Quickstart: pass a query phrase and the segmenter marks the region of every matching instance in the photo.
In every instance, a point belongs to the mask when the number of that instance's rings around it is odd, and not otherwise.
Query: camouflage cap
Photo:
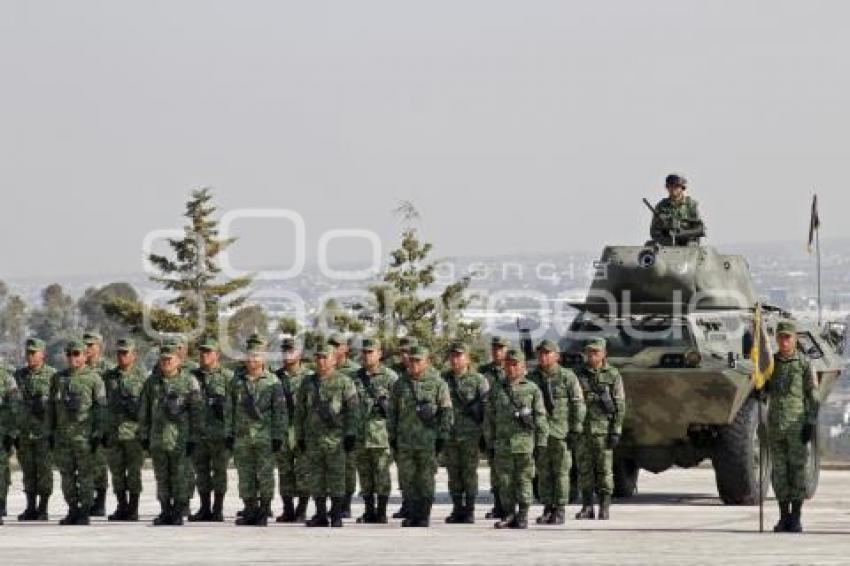
[[[683,175],[672,173],[667,175],[665,179],[665,187],[673,187],[677,186],[686,189],[687,187],[687,180]]]
[[[506,361],[511,362],[524,362],[526,358],[522,350],[515,348],[510,348],[506,354]]]
[[[585,344],[585,350],[599,350],[603,351],[607,349],[607,343],[605,339],[600,337],[589,339],[589,341]]]
[[[796,324],[792,321],[780,321],[777,325],[776,330],[776,334],[779,335],[785,334],[788,335],[796,335]]]
[[[102,344],[103,338],[101,334],[95,331],[86,331],[83,335],[82,339],[86,345],[97,344]]]
[[[179,346],[177,344],[164,341],[159,350],[159,357],[164,358],[173,357],[177,355]]]
[[[425,346],[417,345],[410,348],[410,358],[419,360],[428,358],[430,352]]]
[[[168,335],[163,338],[161,344],[162,346],[166,346],[179,347],[185,345],[185,339],[180,335]]]
[[[460,341],[456,341],[451,344],[450,349],[450,353],[462,353],[464,354],[469,353],[469,349],[468,345]]]
[[[249,350],[253,346],[259,346],[266,347],[267,343],[266,339],[258,333],[251,333],[246,340],[246,346]]]
[[[550,339],[543,340],[537,347],[536,350],[539,351],[543,350],[543,351],[560,353],[560,349],[558,345],[555,341]]]
[[[218,341],[212,336],[207,335],[207,336],[202,337],[198,344],[198,349],[205,351],[218,351],[219,347]]]
[[[78,339],[71,339],[66,343],[65,348],[65,353],[80,352],[85,352],[85,344],[82,340]]]
[[[497,336],[493,335],[491,339],[491,348],[502,347],[510,347],[510,340],[505,337],[501,336]]]
[[[348,339],[343,333],[337,332],[332,334],[328,341],[329,345],[335,346],[348,345],[349,343]]]
[[[404,336],[399,341],[399,351],[408,351],[413,348],[419,345],[418,339],[413,336]]]
[[[44,351],[46,348],[46,344],[42,339],[35,337],[31,337],[26,340],[25,344],[25,348],[27,352],[33,352]]]
[[[298,349],[298,345],[296,339],[290,336],[287,336],[281,339],[281,349],[285,351],[289,351],[293,350]]]
[[[335,347],[329,343],[323,343],[316,348],[314,356],[319,357],[330,357],[335,355]]]
[[[363,338],[361,345],[361,351],[372,351],[381,349],[381,343],[379,339],[373,338]]]
[[[119,338],[116,343],[116,350],[119,352],[130,352],[135,350],[135,343],[133,339],[129,338]]]

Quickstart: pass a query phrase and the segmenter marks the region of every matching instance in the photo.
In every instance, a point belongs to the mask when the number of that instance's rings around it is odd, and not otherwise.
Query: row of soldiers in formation
[[[379,340],[363,338],[361,365],[349,358],[349,340],[337,334],[316,348],[313,363],[302,363],[302,350],[293,338],[282,340],[282,366],[274,373],[267,367],[267,342],[255,335],[249,338],[244,361],[231,370],[222,365],[217,341],[207,337],[198,342],[199,363],[188,360],[186,342],[178,337],[162,342],[156,367],[149,374],[137,362],[134,341],[119,338],[114,367],[103,361],[101,335],[91,332],[66,344],[66,367],[58,372],[45,363],[45,343],[36,338],[26,340],[26,365],[11,374],[0,375],[0,499],[4,512],[9,483],[9,456],[15,450],[21,467],[27,503],[19,521],[46,521],[54,461],[68,510],[60,525],[86,525],[91,516],[104,516],[108,467],[118,505],[110,521],[136,521],[142,488],[141,471],[147,453],[151,455],[161,513],[152,521],[156,525],[181,525],[184,521],[221,521],[231,455],[238,472],[238,494],[245,504],[235,524],[265,526],[271,515],[276,469],[283,510],[277,522],[306,522],[306,526],[343,526],[358,477],[366,511],[356,522],[386,524],[392,460],[397,464],[402,507],[395,515],[407,527],[428,527],[439,461],[447,468],[453,508],[446,523],[472,523],[478,490],[477,469],[482,451],[489,461],[495,504],[489,515],[497,528],[527,528],[534,474],[544,509],[538,524],[564,523],[573,453],[577,456],[582,505],[576,519],[594,519],[594,494],[598,499],[598,518],[608,519],[613,487],[612,452],[619,442],[625,410],[624,390],[618,370],[606,362],[606,341],[596,338],[587,344],[584,364],[574,372],[560,365],[558,344],[546,339],[537,346],[537,367],[527,373],[525,354],[500,336],[491,340],[492,361],[474,370],[466,344],[452,344],[444,372],[431,365],[431,354],[413,338],[401,339],[397,359],[386,363]],[[189,500],[197,488],[201,508],[189,515]],[[315,514],[306,521],[308,498],[314,498]]]

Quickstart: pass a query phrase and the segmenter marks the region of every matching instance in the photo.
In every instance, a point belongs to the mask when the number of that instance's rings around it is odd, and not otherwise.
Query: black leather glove
[[[343,438],[343,447],[345,452],[348,453],[352,452],[354,450],[356,443],[356,437],[352,435],[348,435]]]
[[[101,439],[101,445],[105,448],[109,448],[109,447],[111,443],[108,434]]]
[[[617,447],[620,441],[620,435],[615,433],[610,433],[607,438],[606,444],[608,449],[613,449]]]
[[[396,452],[398,448],[397,441],[395,440],[390,440],[389,442],[392,452]]]
[[[801,439],[803,444],[807,444],[812,440],[814,436],[815,428],[811,423],[805,423],[802,428],[801,433]]]
[[[486,441],[483,435],[479,439],[479,448],[480,452],[485,453],[487,453],[487,448]]]
[[[141,439],[140,440],[140,444],[144,451],[149,451],[150,449],[150,443],[149,439],[145,438]]]
[[[186,456],[191,456],[194,452],[196,446],[196,442],[190,441],[186,443]]]
[[[93,437],[89,439],[90,449],[91,454],[95,454],[100,446],[103,439],[95,437]]]
[[[3,439],[3,444],[4,448],[7,453],[7,454],[11,452],[14,445],[14,441],[12,437],[10,436],[5,436]]]
[[[12,439],[13,445],[16,450],[19,450],[20,448],[20,438],[18,437],[14,437],[16,438]]]
[[[226,438],[225,439],[225,445],[228,451],[232,451],[234,449],[235,441],[234,437],[230,436]]]
[[[282,449],[283,443],[284,442],[280,439],[276,438],[271,440],[272,447],[272,451],[275,453],[280,453]]]
[[[441,438],[437,438],[435,442],[435,453],[438,455],[442,453],[444,445],[444,440]]]
[[[299,451],[302,453],[306,452],[306,442],[304,438],[299,438],[297,442],[297,446]]]
[[[491,462],[495,460],[495,450],[494,448],[490,448],[489,451],[489,457]]]
[[[47,438],[48,446],[52,451],[55,447],[55,437],[53,434],[49,434]]]

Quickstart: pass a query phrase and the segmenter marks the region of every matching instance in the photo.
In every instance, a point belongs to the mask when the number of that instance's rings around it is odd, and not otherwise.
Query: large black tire
[[[767,452],[766,419],[766,409],[762,406],[762,423],[758,422],[758,400],[749,397],[740,410],[732,424],[721,428],[713,450],[712,459],[719,496],[726,505],[752,505],[758,503],[759,475],[759,460],[764,459],[762,482],[763,495],[766,496],[770,481],[770,464]]]
[[[628,498],[634,496],[637,492],[638,478],[640,469],[634,460],[623,458],[615,458],[613,464],[614,486],[613,496],[617,498]]]
[[[806,498],[809,499],[813,498],[817,491],[821,466],[821,460],[819,446],[819,435],[820,427],[817,427],[816,432],[812,440],[808,446],[808,456],[806,468]]]

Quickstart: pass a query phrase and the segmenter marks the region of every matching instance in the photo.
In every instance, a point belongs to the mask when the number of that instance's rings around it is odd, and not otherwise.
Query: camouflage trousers
[[[238,489],[239,497],[243,499],[259,498],[263,500],[273,500],[275,489],[275,455],[272,450],[271,441],[265,437],[257,440],[243,439],[237,439],[234,449],[234,462],[236,466],[238,475]]]
[[[572,456],[563,439],[549,436],[547,445],[536,464],[537,468],[538,486],[540,501],[545,505],[551,505],[564,506],[568,503],[570,487],[570,470],[572,463]]]
[[[278,470],[278,482],[279,492],[281,497],[305,497],[310,495],[309,470],[306,454],[300,453],[293,449],[289,448],[282,451],[276,455],[277,466]]]
[[[579,476],[579,487],[582,492],[594,492],[599,495],[611,495],[613,491],[613,450],[607,447],[607,435],[585,434],[580,437],[576,453]]]
[[[225,494],[227,490],[227,471],[230,455],[224,440],[212,439],[200,440],[191,457],[194,481],[200,494],[213,492]]]
[[[494,459],[495,469],[500,490],[500,496],[503,510],[510,511],[517,505],[527,507],[533,503],[533,480],[535,472],[534,458],[532,453],[512,453],[509,448],[497,450]]]
[[[95,459],[88,439],[72,438],[57,439],[55,454],[56,462],[60,472],[61,480],[61,487],[64,498],[69,507],[78,506],[83,509],[89,509],[93,502],[94,494]]]
[[[136,440],[114,440],[109,448],[105,451],[111,474],[113,490],[116,495],[120,495],[126,492],[133,494],[138,494],[142,492],[141,470],[145,459],[144,451],[140,443]]]
[[[444,461],[448,476],[448,487],[451,497],[467,496],[468,501],[474,501],[478,492],[478,480],[479,446],[478,439],[473,440],[453,440],[447,443],[444,455]]]
[[[34,439],[20,438],[20,449],[16,452],[22,472],[24,492],[35,493],[46,498],[53,493],[53,455],[46,439]]]
[[[351,460],[356,461],[362,497],[373,493],[382,496],[389,496],[391,491],[390,462],[391,464],[390,452],[388,448],[360,448]]]
[[[341,443],[331,446],[308,446],[306,454],[309,471],[311,496],[318,498],[323,497],[341,498],[345,495],[346,485],[346,456]]]
[[[109,477],[107,456],[105,448],[98,447],[93,457],[94,473],[93,481],[94,489],[100,491],[106,491],[108,488],[108,477]]]
[[[796,426],[781,432],[773,431],[769,428],[768,437],[772,468],[771,480],[776,499],[780,501],[804,501],[806,494],[806,480],[807,446],[801,441],[801,426]]]
[[[159,448],[151,448],[151,455],[157,487],[157,498],[162,502],[172,502],[183,506],[188,499],[188,490],[186,482],[186,468],[190,465],[183,446],[170,450],[166,450]]]
[[[357,458],[352,454],[351,456],[346,458],[345,473],[345,494],[348,495],[355,493],[357,484]]]
[[[10,455],[6,451],[1,442],[0,443],[0,506],[6,502],[10,485],[10,467],[9,463]]]
[[[400,448],[396,454],[396,459],[399,477],[404,486],[403,496],[410,500],[419,500],[426,499],[433,502],[435,490],[435,475],[437,471],[437,458],[434,449],[412,449]]]

